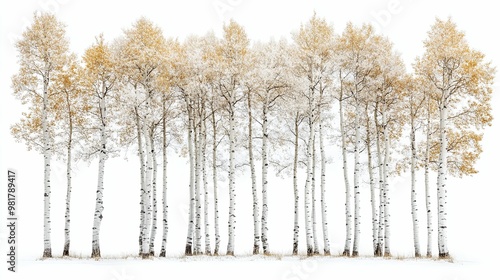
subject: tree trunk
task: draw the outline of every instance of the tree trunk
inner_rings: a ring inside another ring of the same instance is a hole
[[[167,163],[168,165],[167,156],[167,144],[166,121],[166,116],[165,99],[162,105],[163,109],[162,130],[163,135],[162,136],[162,158],[163,162],[162,167],[162,195],[163,217],[163,221],[162,219],[163,224],[162,245],[161,250],[159,256],[162,257],[166,257],[166,249],[168,229],[168,214],[167,191]]]
[[[262,238],[263,248],[264,254],[269,254],[268,234],[268,195],[267,191],[268,187],[268,143],[269,139],[268,130],[268,121],[269,99],[269,92],[266,92],[263,109],[262,122],[262,186],[262,225]]]
[[[365,110],[366,124],[366,129],[367,137],[366,135],[367,157],[368,170],[369,178],[370,192],[372,219],[372,229],[373,249],[374,255],[377,255],[378,229],[378,217],[376,195],[374,178],[373,169],[372,157],[371,144],[371,135],[370,120],[368,112],[368,105]]]
[[[360,166],[359,153],[361,137],[360,136],[360,119],[359,121],[360,109],[359,100],[356,100],[355,119],[355,132],[354,155],[354,177],[353,181],[354,187],[354,235],[352,256],[357,256],[359,255],[360,227],[361,223],[360,210],[360,185],[359,181],[360,171]]]
[[[214,254],[215,256],[219,255],[220,242],[219,221],[218,199],[217,176],[217,125],[215,117],[215,112],[212,112],[213,143],[212,152],[212,171],[213,181],[214,203],[214,231],[215,239]],[[213,105],[211,110],[214,111]]]
[[[152,186],[152,161],[151,144],[149,134],[147,130],[146,124],[142,124],[143,132],[146,149],[146,161],[145,184],[145,190],[143,198],[144,202],[145,216],[143,228],[142,249],[142,258],[149,258],[150,241],[150,237],[148,234],[150,231],[152,216],[152,207],[151,203],[152,193],[151,194]]]
[[[102,97],[99,104],[100,114],[100,120],[101,124],[100,129],[100,135],[101,139],[99,156],[98,177],[98,181],[96,195],[96,202],[95,206],[93,226],[92,245],[92,249],[91,258],[101,258],[99,241],[100,227],[103,216],[103,188],[104,172],[105,162],[107,158],[107,136],[106,125],[107,121],[106,116],[106,105],[104,97]]]
[[[383,168],[384,168],[382,155],[380,133],[381,135],[381,125],[378,123],[377,108],[374,112],[374,116],[376,131],[376,144],[377,160],[379,180],[379,213],[378,236],[378,240],[375,252],[375,256],[383,256],[384,242],[385,217],[385,191],[384,193],[385,184],[384,173]],[[376,104],[376,109],[378,106]]]
[[[342,96],[342,93],[340,94],[339,103],[340,128],[342,147],[343,171],[344,174],[345,190],[346,199],[345,204],[346,228],[346,237],[344,249],[343,254],[345,256],[351,256],[351,247],[352,225],[351,202],[351,197],[350,186],[348,177],[347,154],[347,148],[345,130]]]
[[[150,243],[149,254],[152,256],[156,255],[154,250],[157,227],[157,214],[158,210],[157,203],[157,164],[155,152],[154,147],[153,132],[151,132],[150,139],[151,143],[152,163],[152,169],[153,167],[152,174],[153,172],[152,179],[152,223],[151,230]]]
[[[195,248],[194,253],[195,255],[202,254],[202,238],[201,227],[202,223],[201,218],[201,213],[202,209],[201,202],[200,186],[201,182],[201,145],[200,141],[201,125],[201,118],[196,122],[198,122],[195,127],[194,139],[195,155],[195,210]]]
[[[389,138],[388,127],[386,117],[386,107],[382,112],[382,121],[384,125],[383,132],[385,149],[384,150],[384,166],[383,170],[384,176],[384,187],[383,191],[384,195],[384,220],[385,218],[384,225],[384,237],[385,241],[384,248],[384,257],[391,257],[390,246],[390,207],[389,186],[388,182],[389,162]]]
[[[432,257],[432,235],[433,231],[432,214],[431,194],[430,189],[429,179],[430,159],[430,143],[431,139],[430,106],[426,109],[428,110],[426,132],[426,137],[425,160],[425,167],[424,165],[425,173],[425,184],[426,202],[427,224],[427,252],[426,254],[428,258]]]
[[[204,230],[205,234],[205,254],[211,255],[211,246],[210,234],[209,211],[209,195],[208,190],[207,169],[206,171],[207,161],[206,148],[207,144],[206,127],[206,117],[207,116],[203,115],[201,131],[201,138],[202,160],[202,172],[204,192],[204,218],[205,226]]]
[[[313,139],[312,147],[313,145],[312,152],[312,166],[311,193],[312,209],[311,207],[312,213],[312,222],[313,244],[313,254],[318,256],[319,252],[318,244],[317,229],[316,204],[316,164],[317,160],[316,153],[316,145],[315,136]]]
[[[248,118],[248,148],[249,160],[251,175],[252,193],[253,205],[253,225],[254,233],[253,254],[259,254],[260,248],[260,242],[259,219],[259,202],[257,192],[257,184],[255,166],[253,153],[253,149],[252,116],[252,108],[251,95],[249,91],[247,94]],[[262,221],[263,223],[265,218],[264,213],[262,217]],[[263,205],[263,212],[266,206]],[[263,194],[264,196],[264,190],[262,190]]]
[[[411,205],[412,211],[413,229],[414,241],[415,257],[419,257],[421,256],[420,252],[419,231],[418,211],[417,204],[416,181],[416,143],[415,128],[413,112],[412,112],[411,121],[411,130],[410,134],[411,142]]]
[[[70,242],[70,210],[72,182],[71,170],[72,160],[72,148],[73,126],[72,113],[70,105],[69,95],[67,93],[66,98],[68,110],[68,117],[69,125],[67,149],[67,168],[66,172],[67,178],[67,191],[66,198],[65,221],[65,226],[64,230],[65,236],[63,252],[63,256],[69,256]]]
[[[146,165],[144,157],[144,153],[142,141],[142,135],[140,122],[140,118],[138,113],[138,109],[136,106],[134,109],[135,113],[136,125],[137,135],[138,147],[138,151],[140,163],[140,180],[141,184],[140,195],[140,221],[139,230],[140,228],[139,235],[139,255],[142,256],[143,252],[143,248],[142,244],[144,233],[145,235],[144,229],[145,215],[144,198],[146,186],[145,185],[145,173]]]
[[[306,239],[307,247],[307,255],[309,256],[313,255],[314,250],[312,224],[311,198],[311,186],[313,174],[313,168],[312,170],[313,160],[313,152],[314,130],[313,123],[314,115],[312,107],[312,101],[309,101],[309,134],[307,146],[307,161],[306,172],[307,176],[306,181],[304,194],[305,216]]]
[[[230,147],[229,148],[230,152],[229,161],[229,200],[230,198],[229,207],[228,232],[228,242],[226,254],[234,257],[234,250],[235,228],[235,220],[236,216],[235,209],[236,202],[235,201],[236,196],[235,191],[235,150],[236,146],[235,133],[235,93],[233,92],[230,98],[230,105],[229,136]]]
[[[50,209],[51,186],[50,185],[51,161],[52,146],[50,142],[50,135],[48,129],[48,125],[47,121],[48,117],[48,90],[49,82],[48,73],[44,76],[43,103],[42,116],[43,144],[44,172],[44,245],[43,258],[52,258],[51,247],[51,232]]]
[[[193,127],[194,125],[192,113],[193,114],[188,101],[187,108],[188,106],[188,148],[189,152],[190,172],[189,191],[190,189],[189,219],[186,244],[185,255],[189,256],[193,254],[193,235],[194,231],[195,205],[195,174],[194,170],[195,166],[194,150],[193,145]]]
[[[294,200],[294,218],[293,241],[293,248],[292,255],[298,255],[299,233],[299,200],[298,179],[297,174],[298,176],[298,160],[299,138],[299,114],[297,111],[295,118],[295,126],[294,130],[295,134],[294,145],[294,151],[293,174],[293,178]]]
[[[438,236],[439,258],[448,258],[449,254],[447,246],[447,222],[446,199],[447,161],[447,148],[448,144],[447,133],[447,106],[444,99],[441,101],[440,110],[440,152],[439,156],[438,181]]]
[[[320,183],[321,195],[321,202],[322,222],[322,226],[324,242],[324,255],[330,255],[330,250],[328,228],[327,214],[326,193],[326,158],[324,144],[324,140],[322,120],[322,115],[320,110],[319,115],[319,140],[320,148],[321,168],[320,173],[321,171],[321,179]]]

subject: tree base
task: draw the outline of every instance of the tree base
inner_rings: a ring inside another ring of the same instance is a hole
[[[331,256],[331,252],[329,250],[325,250],[324,255],[327,256]]]
[[[350,257],[350,251],[347,249],[345,249],[342,254],[342,256],[349,257]]]
[[[62,255],[63,257],[68,256],[69,256],[69,250],[70,244],[68,243],[64,245],[64,247]]]
[[[160,255],[159,253],[159,257],[166,257],[166,251],[165,250],[161,250]]]
[[[91,258],[100,258],[101,256],[100,252],[100,248],[98,247],[93,249],[92,248]]]
[[[298,255],[298,242],[294,242],[293,245],[292,255]]]
[[[229,256],[234,256],[234,251],[227,251],[226,255]]]
[[[254,244],[253,249],[253,255],[258,255],[260,252],[260,246],[258,244]]]
[[[422,257],[420,253],[418,252],[415,253],[415,258],[421,258]]]
[[[439,253],[439,259],[450,259],[450,257],[449,252],[441,252],[443,253]]]
[[[52,258],[51,248],[48,248],[44,249],[44,251],[42,257],[45,258]]]
[[[384,254],[384,257],[388,258],[392,257],[391,253],[386,251]]]
[[[358,257],[359,256],[359,252],[357,251],[353,251],[351,257]]]
[[[307,250],[307,256],[313,256],[314,254],[314,252],[313,247],[308,247]]]
[[[187,256],[191,256],[193,255],[192,250],[192,245],[187,244],[185,250],[185,255]]]

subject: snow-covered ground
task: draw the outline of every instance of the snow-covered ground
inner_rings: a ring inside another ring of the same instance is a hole
[[[147,260],[132,258],[138,253],[139,193],[138,161],[131,151],[126,161],[123,157],[111,159],[106,165],[104,199],[105,210],[101,231],[101,250],[104,258],[98,261],[86,259],[90,255],[92,219],[97,179],[97,164],[79,163],[74,171],[71,254],[82,258],[39,260],[43,248],[42,157],[34,152],[28,152],[23,144],[15,142],[9,134],[9,126],[19,118],[23,107],[10,94],[10,77],[17,71],[15,51],[9,40],[18,36],[35,9],[52,9],[66,23],[73,48],[80,53],[93,42],[93,37],[102,31],[111,39],[143,14],[164,28],[165,36],[183,37],[192,33],[202,34],[212,29],[219,33],[224,19],[231,16],[244,25],[251,38],[266,40],[270,36],[286,36],[316,11],[334,25],[338,33],[347,21],[375,23],[393,41],[409,66],[414,56],[421,54],[421,43],[436,16],[452,16],[459,28],[464,30],[472,46],[480,50],[497,65],[500,60],[499,46],[484,29],[500,25],[494,4],[487,1],[474,1],[474,5],[452,1],[434,2],[401,0],[399,13],[389,13],[390,17],[381,18],[391,1],[353,1],[344,5],[306,1],[275,1],[188,1],[164,8],[151,1],[132,3],[125,1],[103,4],[97,1],[38,0],[15,5],[8,0],[1,3],[2,37],[1,60],[6,69],[1,71],[0,84],[1,174],[5,174],[8,167],[18,170],[18,273],[7,272],[5,260],[0,267],[0,279],[88,279],[125,280],[154,278],[177,279],[181,278],[256,279],[411,279],[460,280],[473,279],[500,279],[499,263],[500,233],[497,215],[500,211],[500,198],[498,159],[500,152],[499,119],[484,133],[483,152],[477,166],[479,174],[461,179],[449,178],[449,247],[454,262],[406,258],[412,255],[412,241],[409,175],[405,174],[391,182],[392,216],[392,251],[395,259],[323,257],[306,258],[249,256],[252,246],[251,189],[247,172],[239,172],[237,180],[237,206],[236,257],[182,257],[186,239],[188,200],[186,159],[171,158],[169,168],[169,213],[168,258]],[[269,185],[269,240],[271,251],[279,255],[291,254],[293,218],[293,192],[290,178],[273,178]],[[328,166],[327,185],[330,239],[333,255],[342,252],[345,232],[344,217],[344,193],[339,157],[332,149],[333,163]],[[52,190],[52,248],[54,256],[61,256],[63,244],[65,181],[64,164],[58,163],[53,167]],[[362,191],[362,227],[361,254],[366,257],[371,253],[369,191],[366,183]],[[220,183],[221,250],[224,254],[227,243],[227,181]],[[2,222],[0,229],[0,252],[4,257],[6,252],[5,201],[5,183],[0,183],[0,215]],[[419,193],[422,249],[425,249],[425,217],[423,199],[423,179],[419,177]],[[494,117],[500,118],[500,87],[496,86],[492,102]],[[222,18],[214,10],[214,3],[233,3]],[[279,21],[274,17],[284,10],[290,14]],[[305,237],[301,231],[300,248],[303,254]],[[120,13],[102,14],[119,6]],[[158,231],[156,249],[160,246],[161,229]],[[434,254],[438,251],[434,234]],[[190,14],[189,23],[181,16]]]

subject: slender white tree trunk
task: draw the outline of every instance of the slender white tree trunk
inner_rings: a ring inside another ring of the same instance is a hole
[[[378,122],[377,109],[374,113],[374,117],[376,128],[376,145],[377,159],[379,182],[379,213],[378,236],[378,240],[375,252],[375,256],[382,256],[384,248],[384,241],[385,219],[385,196],[384,187],[385,189],[384,167],[382,155],[381,142],[380,136],[381,132],[381,126]]]
[[[100,231],[100,226],[102,221],[104,208],[103,203],[103,190],[104,172],[105,162],[107,158],[107,135],[106,126],[107,122],[106,115],[106,107],[105,98],[101,97],[99,105],[100,117],[100,124],[101,122],[100,131],[100,147],[99,156],[98,177],[98,181],[96,195],[96,199],[94,215],[92,241],[92,249],[91,258],[101,258],[100,249],[99,237]]]
[[[319,142],[320,148],[321,168],[320,173],[321,171],[321,179],[320,183],[321,195],[321,202],[322,222],[322,226],[324,242],[324,255],[330,255],[330,249],[329,240],[327,212],[326,195],[326,158],[324,144],[324,137],[321,111],[318,112],[319,116]]]
[[[415,257],[420,257],[421,255],[420,251],[419,232],[418,210],[417,205],[416,179],[416,146],[414,117],[411,115],[411,130],[410,134],[411,142],[411,205],[412,211],[413,229],[414,241]]]
[[[383,132],[385,149],[384,150],[384,166],[383,170],[384,176],[384,190],[383,188],[384,196],[384,219],[385,217],[384,226],[384,237],[385,241],[384,248],[384,256],[388,257],[391,256],[390,247],[390,236],[391,230],[390,232],[391,227],[390,218],[390,205],[389,186],[388,182],[389,162],[389,134],[387,125],[386,112],[386,107],[382,112],[382,121],[384,125]]]
[[[189,108],[191,104],[188,104],[188,148],[189,152],[190,172],[190,179],[189,188],[190,192],[189,215],[188,213],[189,219],[186,244],[185,255],[193,255],[193,234],[194,232],[195,206],[195,161],[193,140],[193,128],[194,124],[193,119],[193,111]]]
[[[359,181],[360,167],[359,153],[361,137],[360,136],[360,122],[359,118],[360,112],[359,108],[360,108],[359,102],[360,101],[356,100],[355,125],[355,132],[354,155],[354,177],[353,181],[354,187],[354,235],[352,256],[359,256],[359,245],[361,228],[360,227],[361,223],[360,210],[360,185]]]
[[[52,148],[49,131],[48,130],[48,90],[49,82],[48,73],[46,73],[44,77],[43,102],[42,116],[43,146],[44,170],[44,245],[43,258],[52,258],[51,247],[51,232],[50,209],[51,186],[50,185],[51,161]]]
[[[373,249],[374,255],[376,255],[378,239],[378,217],[377,206],[375,185],[375,181],[373,172],[372,153],[371,146],[372,144],[371,139],[371,135],[370,120],[368,112],[368,106],[365,111],[366,123],[366,131],[367,159],[369,179],[370,190],[370,194],[372,218],[372,231]]]
[[[309,134],[307,146],[307,162],[306,171],[307,175],[304,194],[305,216],[306,239],[307,247],[307,255],[309,256],[313,255],[314,249],[313,239],[312,220],[311,197],[311,188],[313,173],[313,167],[312,169],[313,161],[313,151],[314,131],[314,127],[313,125],[314,115],[311,103],[310,105],[309,112]]]
[[[316,151],[316,145],[315,136],[313,139],[312,147],[313,145],[312,152],[312,170],[311,189],[311,193],[312,209],[311,207],[312,215],[312,222],[313,242],[313,254],[318,256],[319,252],[318,244],[317,229],[316,204],[316,164],[317,160]]]
[[[144,201],[145,217],[143,231],[142,246],[143,258],[149,258],[150,241],[150,237],[148,234],[150,231],[152,219],[152,205],[151,201],[152,195],[152,153],[151,142],[147,128],[146,124],[143,124],[143,133],[146,149],[146,161],[145,186]]]
[[[215,239],[214,254],[215,256],[219,255],[220,242],[219,221],[218,198],[218,188],[217,175],[218,177],[217,168],[217,125],[215,117],[215,113],[216,112],[212,112],[212,127],[213,131],[212,162],[212,171],[213,181],[214,203],[214,231]],[[213,105],[211,110],[213,111]]]
[[[447,246],[447,223],[446,198],[447,162],[447,150],[448,146],[447,135],[447,106],[444,99],[441,101],[440,110],[440,124],[439,128],[440,132],[440,152],[439,156],[438,181],[438,236],[439,258],[445,258],[449,257],[449,254]]]
[[[65,221],[65,226],[64,230],[65,236],[63,252],[63,256],[69,256],[70,242],[70,212],[71,196],[72,184],[71,168],[72,158],[73,124],[69,102],[69,98],[67,101],[68,107],[69,129],[68,135],[67,152],[67,168],[66,172],[67,178],[67,191],[66,198]]]
[[[298,160],[299,138],[299,113],[296,113],[295,120],[295,126],[294,130],[295,134],[294,145],[294,151],[293,174],[293,178],[294,200],[294,219],[293,240],[293,252],[292,250],[293,255],[298,255],[299,233],[299,202],[298,177]]]
[[[194,147],[195,145],[195,205],[196,209],[195,214],[195,248],[194,255],[202,254],[202,225],[201,216],[202,206],[200,189],[201,179],[201,145],[200,141],[201,131],[201,118],[196,122],[198,122],[195,127],[195,131],[194,135],[195,142]]]
[[[158,210],[157,203],[157,163],[156,156],[154,148],[153,132],[151,132],[150,139],[151,143],[152,163],[152,169],[153,167],[152,174],[152,222],[150,239],[150,243],[149,254],[154,257],[155,253],[154,249],[157,229],[157,214]]]
[[[202,172],[204,192],[204,218],[205,226],[204,230],[205,234],[205,254],[211,255],[211,243],[210,234],[209,211],[209,197],[208,188],[207,169],[206,171],[207,165],[207,158],[206,151],[207,143],[206,120],[205,114],[203,117],[201,130],[202,134],[201,136],[202,162]]]
[[[264,254],[269,254],[268,234],[268,196],[267,192],[268,184],[268,142],[269,138],[268,131],[268,119],[269,97],[269,92],[266,92],[266,94],[263,106],[262,119],[262,183],[262,225],[262,238],[263,248]]]
[[[431,134],[430,111],[430,105],[428,111],[426,131],[426,137],[425,160],[425,167],[424,165],[425,173],[425,184],[426,202],[427,224],[427,252],[426,254],[428,258],[432,257],[432,235],[433,231],[432,212],[431,194],[429,180],[430,158],[430,148]]]
[[[342,93],[341,94],[339,100],[340,129],[342,146],[343,171],[344,175],[345,191],[346,198],[345,203],[346,230],[346,237],[344,249],[343,254],[345,256],[350,256],[351,254],[352,221],[351,206],[351,193],[349,181],[348,177],[347,154],[347,148],[346,137],[343,108]]]
[[[249,160],[251,175],[252,194],[253,204],[252,203],[253,209],[254,243],[253,244],[253,254],[259,254],[260,248],[259,208],[259,201],[257,191],[257,183],[255,167],[253,152],[253,143],[252,122],[253,124],[252,115],[252,108],[251,95],[249,92],[247,95],[248,117],[248,148]],[[262,216],[262,222],[264,222],[264,216]],[[267,206],[263,206],[263,212],[265,207]],[[264,196],[264,189],[263,194]]]
[[[139,255],[142,256],[144,252],[142,244],[145,233],[144,229],[146,209],[144,203],[145,203],[146,185],[145,177],[146,169],[146,164],[144,156],[144,152],[142,140],[142,136],[140,120],[137,107],[135,107],[136,128],[137,132],[138,150],[139,157],[140,163],[140,179],[141,183],[140,198],[140,222],[139,229],[140,227],[139,242]]]
[[[235,151],[236,147],[235,130],[235,110],[234,106],[235,102],[235,93],[233,92],[230,99],[229,134],[230,149],[229,164],[229,200],[230,198],[229,207],[228,232],[228,242],[226,254],[234,257],[235,223],[236,215],[235,208],[236,204],[235,181]]]
[[[163,163],[162,164],[162,195],[163,217],[163,221],[162,219],[163,224],[162,243],[160,254],[159,257],[166,257],[166,249],[168,230],[168,214],[167,191],[167,166],[168,162],[167,153],[167,146],[166,117],[165,100],[162,105],[163,107],[162,132],[162,159]]]

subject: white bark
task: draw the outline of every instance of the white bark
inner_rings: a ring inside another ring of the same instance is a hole
[[[421,256],[420,252],[419,231],[418,210],[417,205],[416,179],[416,146],[414,117],[412,114],[411,119],[411,130],[410,134],[411,142],[411,203],[413,227],[414,243],[415,257],[419,257]]]
[[[330,255],[330,249],[329,240],[327,212],[326,193],[326,158],[324,144],[324,135],[323,131],[322,116],[320,111],[319,113],[319,140],[320,148],[321,168],[320,173],[321,171],[321,179],[320,183],[321,195],[321,202],[322,222],[322,226],[324,242],[324,255]]]
[[[190,193],[189,214],[188,213],[189,219],[186,244],[185,255],[193,255],[193,236],[194,230],[195,208],[195,171],[194,173],[195,166],[195,162],[193,142],[193,128],[194,124],[192,115],[193,113],[190,108],[190,104],[187,104],[188,114],[188,148],[190,167],[190,174],[189,189]]]
[[[262,186],[262,234],[262,238],[263,248],[264,254],[269,254],[269,247],[267,234],[268,232],[268,196],[267,192],[268,184],[268,142],[269,138],[268,131],[268,120],[269,98],[269,92],[266,92],[263,109],[262,122]]]
[[[206,123],[205,116],[203,116],[201,132],[202,168],[202,172],[204,192],[204,221],[205,226],[204,230],[205,234],[205,254],[211,255],[211,245],[210,232],[209,211],[209,197],[208,188],[207,169],[206,171],[207,164],[206,145],[207,147],[206,134]]]
[[[150,240],[149,254],[153,257],[155,255],[154,250],[156,236],[157,226],[157,214],[158,210],[157,203],[157,164],[156,157],[154,149],[154,142],[152,132],[150,138],[151,143],[152,165],[152,218],[152,222]]]
[[[312,152],[312,171],[311,188],[312,214],[312,221],[313,243],[313,254],[317,255],[319,252],[318,244],[317,229],[316,204],[316,164],[317,160],[316,153],[316,145],[315,136],[313,139],[312,147],[313,145]]]
[[[43,257],[48,258],[52,257],[51,248],[51,232],[50,209],[51,186],[50,184],[51,162],[52,147],[49,133],[47,120],[48,118],[48,97],[49,75],[50,74],[46,73],[43,79],[44,86],[43,93],[43,103],[42,116],[43,146],[44,170],[44,246]]]
[[[98,181],[96,195],[96,200],[95,207],[93,224],[92,243],[92,252],[91,257],[96,258],[100,258],[100,245],[99,241],[100,227],[102,221],[104,208],[103,203],[103,188],[104,172],[105,162],[107,158],[107,130],[106,126],[107,122],[106,115],[106,107],[105,98],[101,97],[99,105],[100,121],[101,125],[100,126],[100,149],[99,153],[98,176]]]
[[[389,186],[388,182],[389,162],[389,134],[387,125],[386,112],[385,113],[386,107],[382,112],[382,121],[384,125],[383,132],[385,149],[384,150],[384,166],[383,170],[384,176],[384,190],[383,188],[384,198],[384,237],[385,241],[384,248],[384,256],[391,256],[390,247],[390,236],[391,230],[390,232],[391,227],[390,220],[390,207]]]
[[[348,177],[347,154],[347,146],[346,141],[344,117],[343,109],[342,92],[339,99],[340,128],[342,147],[343,171],[344,175],[345,191],[346,198],[345,203],[346,229],[346,237],[343,255],[346,256],[350,256],[351,252],[351,245],[352,227],[351,200],[351,193],[349,181]]]
[[[304,194],[305,216],[306,239],[307,249],[307,256],[313,255],[314,248],[313,240],[312,222],[311,199],[311,186],[313,174],[313,168],[312,170],[313,161],[313,154],[314,128],[313,126],[314,114],[312,106],[313,102],[310,99],[309,110],[309,135],[307,145],[307,161],[306,172],[307,176],[306,181]]]
[[[142,248],[143,258],[149,257],[150,241],[150,237],[148,234],[150,230],[152,218],[152,205],[151,201],[152,195],[151,191],[152,189],[152,151],[150,139],[149,134],[147,130],[147,127],[144,123],[142,126],[146,152],[146,159],[145,182],[145,190],[143,198],[144,200],[143,204],[145,211],[145,215],[143,229]]]
[[[294,200],[294,219],[293,240],[293,256],[298,254],[299,230],[299,200],[298,179],[297,175],[298,169],[298,159],[299,137],[299,113],[296,113],[295,120],[295,126],[294,133],[295,131],[294,148],[294,153],[293,174],[293,178]]]
[[[70,242],[70,208],[71,200],[72,180],[71,171],[72,155],[73,127],[72,114],[70,106],[69,99],[67,99],[68,111],[68,117],[69,125],[67,149],[67,168],[66,172],[67,178],[67,191],[66,198],[65,221],[65,226],[64,230],[65,236],[63,252],[63,256],[69,256]]]
[[[425,167],[424,165],[425,173],[425,184],[426,202],[427,224],[427,254],[426,252],[427,257],[432,257],[432,235],[433,231],[432,212],[431,194],[429,181],[430,155],[431,128],[430,119],[430,111],[428,113],[427,117],[426,136],[425,160]],[[428,111],[430,109],[430,105],[427,109]]]
[[[360,112],[359,108],[360,108],[359,100],[356,100],[355,124],[355,132],[354,155],[354,177],[353,181],[354,187],[354,235],[352,256],[359,256],[359,245],[361,228],[360,227],[361,223],[360,210],[360,185],[359,180],[360,166],[359,153],[361,137],[360,136],[360,122],[359,118]]]
[[[252,117],[252,110],[251,93],[249,92],[247,93],[248,119],[248,148],[249,160],[251,175],[252,196],[253,202],[252,206],[253,208],[253,219],[254,233],[253,254],[259,254],[260,248],[260,240],[259,217],[259,201],[257,193],[257,183],[255,167],[253,152],[253,148]],[[263,224],[265,222],[265,218],[263,213],[262,220]],[[265,207],[267,211],[267,205],[264,205],[263,201],[263,212]],[[264,197],[264,188],[262,191]],[[264,225],[262,225],[263,229],[264,232]],[[267,240],[265,241],[262,242],[267,242]]]
[[[200,140],[201,124],[201,120],[199,119],[195,128],[194,138],[195,156],[195,210],[195,245],[194,254],[202,254],[202,236],[201,229],[202,231],[201,210],[202,212],[200,187],[201,181],[201,145]]]
[[[143,255],[144,252],[142,244],[144,235],[146,234],[144,230],[145,218],[146,209],[144,204],[145,200],[144,197],[146,193],[146,183],[145,178],[146,168],[146,164],[144,156],[144,149],[142,141],[142,130],[139,116],[137,107],[135,107],[135,115],[137,135],[138,145],[138,151],[140,163],[140,180],[141,184],[140,205],[140,222],[139,229],[140,227],[139,242],[139,255]]]
[[[384,167],[382,155],[381,142],[380,136],[381,132],[381,126],[378,122],[377,110],[375,110],[374,115],[375,122],[376,128],[376,145],[377,159],[379,182],[379,214],[378,235],[378,239],[376,248],[375,253],[376,256],[382,256],[384,248],[384,241],[385,219],[385,196],[384,187],[385,189]]]
[[[447,131],[447,113],[448,108],[443,97],[440,106],[440,124],[439,128],[440,132],[440,147],[438,175],[438,239],[439,257],[444,258],[449,256],[447,245],[447,223],[446,198],[447,162],[447,150],[448,146]]]
[[[378,217],[376,195],[375,184],[373,170],[372,155],[371,144],[372,144],[371,140],[371,136],[370,119],[368,113],[368,108],[366,108],[365,116],[366,118],[367,148],[367,159],[369,179],[370,191],[371,206],[372,218],[372,237],[373,249],[374,255],[376,255],[378,239]]]
[[[168,214],[167,191],[167,166],[168,162],[167,153],[167,142],[166,121],[165,102],[164,100],[163,105],[163,110],[162,131],[163,135],[162,136],[162,162],[163,160],[162,167],[162,195],[163,217],[163,225],[162,244],[160,253],[160,257],[166,257],[166,249],[168,230]]]
[[[218,200],[217,175],[217,124],[215,118],[215,113],[216,112],[212,112],[213,143],[212,150],[212,171],[213,181],[214,203],[214,233],[215,237],[214,256],[219,254],[220,243],[219,220]],[[213,105],[211,110],[213,111]]]
[[[236,196],[235,191],[235,150],[236,146],[235,131],[235,110],[234,106],[235,102],[235,93],[233,92],[230,97],[230,101],[229,132],[230,151],[229,162],[229,200],[230,198],[229,207],[228,232],[228,242],[226,254],[229,255],[234,255],[235,224],[235,220],[236,216],[235,209],[236,204],[235,200]]]

